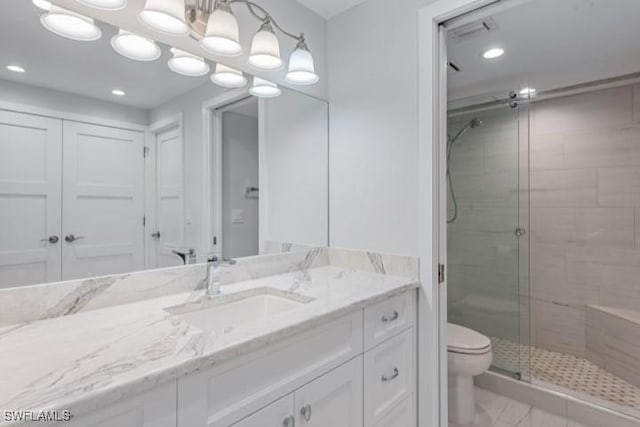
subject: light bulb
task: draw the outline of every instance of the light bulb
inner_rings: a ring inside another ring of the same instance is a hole
[[[258,32],[253,37],[250,56],[248,60],[249,64],[254,67],[261,70],[276,70],[282,68],[282,61],[280,55],[279,41],[270,23],[266,20],[262,25]]]
[[[122,90],[119,89],[115,89],[111,91],[112,94],[116,96],[125,96],[126,94],[126,92]]]
[[[185,0],[146,0],[143,10],[139,13],[138,17],[139,21],[153,30],[173,36],[187,36],[189,33],[189,28],[185,19]]]
[[[162,52],[159,46],[153,41],[141,36],[134,34],[120,28],[118,34],[112,37],[111,44],[114,50],[120,54],[130,59],[141,61],[152,61],[160,57]]]
[[[319,81],[319,76],[315,73],[314,60],[304,40],[300,40],[294,51],[290,55],[289,60],[288,71],[285,78],[289,82],[293,84],[306,85],[314,84]]]
[[[200,43],[203,48],[217,55],[224,56],[237,56],[242,54],[242,47],[239,41],[239,29],[238,22],[227,3],[222,3],[213,11],[208,20],[205,36],[201,39]]]
[[[212,82],[220,86],[227,88],[238,88],[246,86],[247,82],[246,78],[241,71],[235,69],[222,64],[218,63],[215,68],[215,72],[212,74],[211,79]]]
[[[112,11],[124,9],[127,4],[127,0],[77,0],[77,1],[93,8]]]
[[[274,83],[263,79],[258,77],[253,77],[253,84],[249,92],[252,95],[261,98],[271,98],[279,96],[282,93],[278,86]]]
[[[65,38],[82,41],[92,41],[100,39],[102,32],[100,28],[96,26],[93,19],[77,13],[68,10],[52,4],[50,11],[41,15],[40,19],[43,26],[50,31]]]
[[[171,70],[179,74],[186,76],[195,77],[202,76],[208,73],[210,70],[209,64],[202,58],[191,54],[185,51],[172,47],[171,52],[174,56],[168,61],[168,65]]]
[[[488,59],[494,59],[499,57],[503,55],[504,54],[504,50],[500,48],[491,48],[483,53],[483,58]]]

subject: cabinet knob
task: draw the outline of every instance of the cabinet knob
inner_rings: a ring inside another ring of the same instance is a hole
[[[300,411],[301,416],[303,417],[306,422],[310,421],[312,413],[311,405],[309,404],[307,404],[303,406]]]
[[[295,418],[292,416],[287,416],[283,421],[282,426],[285,427],[295,427]]]

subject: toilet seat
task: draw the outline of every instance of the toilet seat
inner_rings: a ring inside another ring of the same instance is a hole
[[[491,342],[489,338],[473,330],[456,324],[448,323],[448,352],[455,353],[473,355],[481,355],[491,352]]]

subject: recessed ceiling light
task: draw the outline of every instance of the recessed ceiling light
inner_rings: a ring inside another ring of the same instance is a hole
[[[122,90],[118,89],[115,89],[110,92],[114,95],[119,96],[125,96],[126,94],[126,92]]]
[[[10,71],[18,73],[23,73],[26,71],[23,67],[16,65],[8,65],[6,68]]]
[[[483,53],[483,58],[488,59],[494,59],[499,57],[503,55],[504,54],[504,50],[500,48],[491,48]]]
[[[519,91],[519,94],[523,96],[533,95],[536,91],[536,88],[526,87]]]

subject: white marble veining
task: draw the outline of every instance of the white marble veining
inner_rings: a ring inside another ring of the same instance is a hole
[[[80,415],[195,371],[203,369],[264,346],[417,286],[415,278],[380,274],[343,266],[313,266],[314,255],[307,256],[307,268],[222,286],[223,295],[266,287],[297,295],[311,301],[262,321],[241,324],[229,331],[207,333],[189,324],[164,309],[198,301],[205,296],[203,291],[191,291],[67,315],[0,327],[0,367],[0,407],[15,410],[69,409],[72,413]]]

